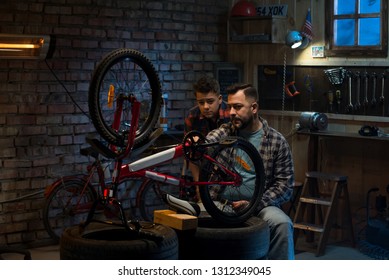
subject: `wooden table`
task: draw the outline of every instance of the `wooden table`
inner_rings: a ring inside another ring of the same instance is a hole
[[[302,135],[309,135],[308,154],[308,166],[307,171],[318,171],[319,144],[319,140],[321,137],[332,138],[338,138],[354,140],[356,139],[365,140],[384,141],[388,141],[389,137],[381,136],[362,136],[358,133],[329,131],[317,131],[305,130],[301,130],[296,133]]]

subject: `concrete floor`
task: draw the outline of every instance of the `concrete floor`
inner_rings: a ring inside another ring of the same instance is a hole
[[[24,250],[31,254],[31,259],[34,260],[60,260],[59,247],[59,245],[49,245],[51,246],[46,246],[28,249]],[[2,253],[0,259],[9,260],[23,260],[25,257],[25,255],[21,253],[17,253],[13,252],[11,253]]]
[[[302,252],[295,255],[296,260],[373,260],[370,257],[360,252],[357,248],[341,246],[329,245],[326,248],[325,254],[319,257],[316,257],[314,253],[310,252]]]
[[[31,256],[33,260],[60,260],[59,247],[59,245],[50,245],[52,246],[48,246],[30,249]]]
[[[355,248],[344,246],[329,245],[326,247],[326,251],[323,256],[317,257],[313,253],[307,252],[300,252],[295,255],[296,260],[373,260],[369,256],[365,255]],[[52,246],[47,246],[29,249],[31,256],[32,260],[60,260],[59,245],[50,245]],[[3,257],[4,259],[15,260],[22,260],[23,256],[19,254],[12,253],[8,254],[4,254]]]

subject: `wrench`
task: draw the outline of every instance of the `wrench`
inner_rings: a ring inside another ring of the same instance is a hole
[[[366,111],[369,103],[368,100],[368,84],[369,76],[367,72],[364,72],[363,77],[364,75],[364,87],[365,85],[364,92],[364,98],[363,102],[365,114],[366,114]]]
[[[382,106],[382,116],[386,115],[385,114],[385,109],[384,105],[385,101],[384,93],[385,91],[385,77],[386,77],[385,73],[381,73],[380,75],[381,79],[381,90],[380,103]]]
[[[377,74],[374,72],[372,72],[371,75],[373,82],[373,84],[371,104],[372,107],[376,107],[375,106],[377,102],[376,97],[376,90]]]
[[[361,72],[357,71],[356,70],[355,75],[357,79],[357,88],[356,95],[355,110],[359,110],[361,106],[360,101],[360,73]]]
[[[352,96],[352,72],[350,71],[349,70],[347,74],[348,78],[348,105],[346,107],[346,111],[347,113],[351,113],[353,111]]]

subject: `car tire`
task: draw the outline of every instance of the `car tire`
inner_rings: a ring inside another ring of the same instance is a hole
[[[150,224],[142,229],[139,234],[134,230],[128,230],[123,227],[114,226],[105,224],[94,224],[89,225],[83,230],[78,226],[74,226],[66,229],[60,239],[60,260],[148,260],[171,259],[178,259],[178,239],[174,230],[163,225],[156,225]]]
[[[210,217],[199,218],[197,229],[191,232],[178,232],[179,242],[180,242],[179,259],[210,259],[215,260],[230,259],[265,259],[269,250],[270,238],[270,232],[267,223],[258,217],[252,217],[240,225],[235,226],[225,225],[218,222]]]

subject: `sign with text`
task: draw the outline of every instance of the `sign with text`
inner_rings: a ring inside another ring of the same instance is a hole
[[[257,6],[256,8],[256,12],[258,16],[287,16],[287,13],[288,5],[282,4],[278,5],[265,5]]]
[[[216,74],[216,78],[218,81],[220,85],[220,91],[222,95],[224,100],[227,100],[226,89],[227,87],[231,85],[242,81],[242,67],[237,65],[217,65]]]

